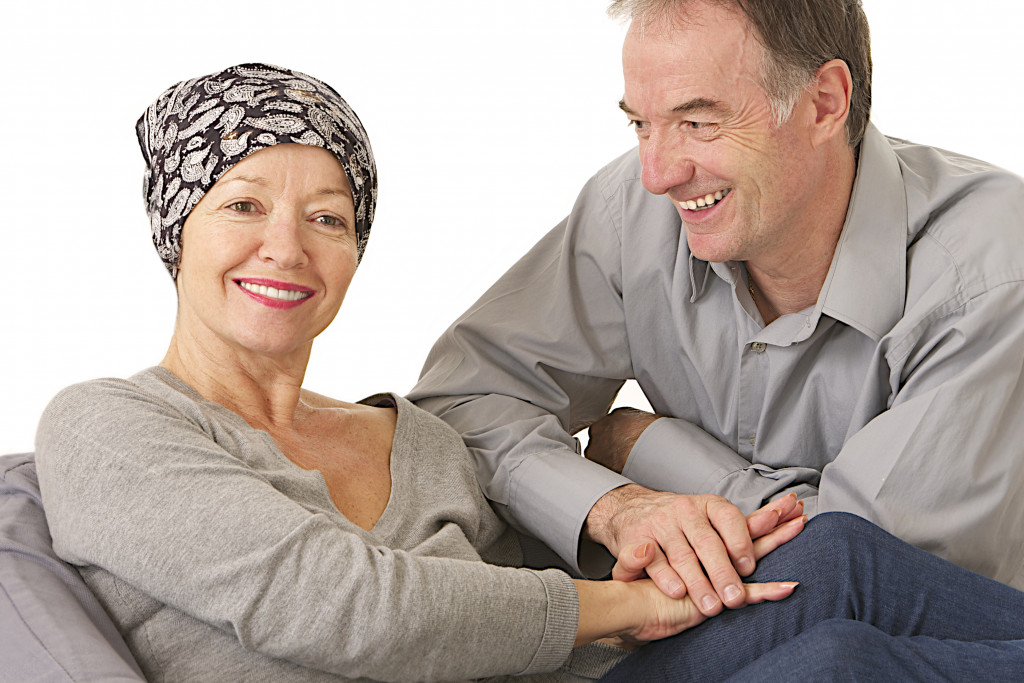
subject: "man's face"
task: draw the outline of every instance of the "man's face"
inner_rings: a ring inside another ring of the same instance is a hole
[[[782,268],[820,221],[820,183],[827,168],[811,139],[814,109],[805,92],[787,123],[775,127],[761,80],[761,47],[738,11],[697,2],[681,17],[670,16],[643,25],[636,20],[628,31],[623,50],[625,89],[623,108],[637,127],[644,188],[655,194],[666,194],[674,203],[682,219],[691,252],[700,259],[715,262],[730,260],[757,261],[761,268]]]

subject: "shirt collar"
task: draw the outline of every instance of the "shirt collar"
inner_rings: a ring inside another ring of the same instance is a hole
[[[830,268],[815,307],[803,313],[807,318],[806,333],[800,337],[809,336],[823,313],[851,326],[877,341],[900,319],[905,305],[906,281],[906,252],[908,229],[907,206],[902,174],[897,157],[886,138],[870,123],[861,144],[857,171],[845,222]],[[707,286],[709,269],[730,285],[734,284],[734,264],[708,264],[690,255],[689,262],[693,295],[690,301],[697,301]]]
[[[869,124],[862,142],[857,174],[844,227],[816,309],[857,329],[877,341],[900,320],[905,306],[906,284],[906,257],[908,226],[907,203],[901,169],[896,155],[888,141],[873,125]]]

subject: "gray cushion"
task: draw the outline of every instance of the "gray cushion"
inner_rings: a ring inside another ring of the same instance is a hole
[[[0,641],[3,645],[2,676],[4,680],[35,681],[94,681],[115,682],[144,680],[139,668],[113,623],[74,568],[55,556],[41,502],[33,454],[0,456]]]

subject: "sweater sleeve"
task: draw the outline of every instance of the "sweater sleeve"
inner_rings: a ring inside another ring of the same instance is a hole
[[[100,380],[64,389],[44,412],[37,436],[39,479],[56,552],[73,564],[97,566],[167,605],[235,636],[243,648],[348,677],[364,676],[380,680],[432,680],[553,671],[567,659],[575,634],[579,606],[572,580],[562,572],[497,567],[471,560],[420,556],[368,543],[356,529],[345,529],[323,513],[307,509],[272,486],[265,475],[244,463],[210,424],[125,380]]]

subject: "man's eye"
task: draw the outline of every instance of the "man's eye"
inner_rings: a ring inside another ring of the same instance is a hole
[[[687,130],[699,132],[703,135],[711,135],[716,134],[720,127],[718,123],[709,121],[685,121],[685,127]]]
[[[637,131],[643,130],[646,125],[644,121],[636,120],[629,120],[628,125],[633,127]]]
[[[228,206],[233,210],[242,213],[249,213],[255,211],[255,206],[253,202],[245,201],[238,201]]]

